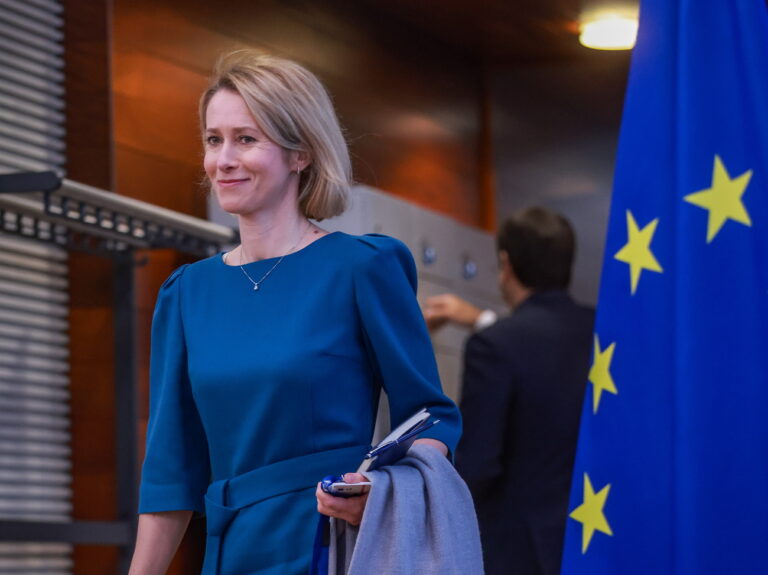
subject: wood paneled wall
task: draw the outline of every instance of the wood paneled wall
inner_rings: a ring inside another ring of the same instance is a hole
[[[73,467],[73,517],[79,520],[117,520],[115,468],[114,386],[113,382],[114,358],[111,265],[108,259],[71,252],[69,289],[70,307],[70,377]],[[67,177],[109,190],[112,184],[112,146],[109,62],[109,24],[107,3],[64,0],[65,23],[67,166]],[[118,556],[117,548],[90,546],[75,546],[75,572],[79,575],[99,575],[116,572]]]
[[[231,0],[223,4],[193,0],[114,0],[113,72],[117,191],[189,213],[204,215],[204,198],[196,183],[200,175],[200,151],[196,114],[197,100],[218,54],[246,45],[299,60],[319,75],[330,89],[351,145],[357,179],[473,224],[480,223],[478,192],[480,184],[480,74],[471,61],[367,8],[356,8],[354,3],[275,2]]]

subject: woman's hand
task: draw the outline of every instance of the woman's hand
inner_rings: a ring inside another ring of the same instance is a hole
[[[346,498],[336,497],[323,491],[318,483],[316,494],[318,511],[322,514],[344,520],[355,527],[360,524],[368,498],[367,494]],[[444,456],[448,456],[448,447],[441,441],[429,438],[423,438],[415,440],[415,443],[427,445],[441,452]],[[343,476],[346,483],[356,483],[369,481],[364,475],[357,473],[348,473]]]
[[[351,525],[356,526],[360,524],[368,497],[367,493],[362,495],[345,498],[334,496],[323,491],[318,483],[316,494],[318,504],[317,508],[320,513],[331,517],[335,517],[343,520],[347,522]],[[357,473],[348,473],[343,476],[345,483],[356,483],[368,481],[364,475]]]
[[[421,438],[415,440],[413,444],[418,444],[427,445],[440,451],[444,456],[448,457],[448,447],[442,442],[438,440],[430,438]]]

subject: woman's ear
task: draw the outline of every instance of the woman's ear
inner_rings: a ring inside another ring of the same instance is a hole
[[[302,171],[311,164],[311,159],[310,155],[307,151],[303,150],[299,150],[294,152],[294,159],[295,163],[292,170],[301,172]]]

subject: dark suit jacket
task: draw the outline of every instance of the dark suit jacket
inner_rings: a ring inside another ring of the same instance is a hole
[[[578,305],[563,291],[536,292],[520,305],[512,315],[473,335],[467,342],[461,411],[464,419],[464,435],[458,447],[456,459],[457,468],[468,484],[476,504],[484,549],[487,575],[558,574],[559,570],[572,470],[582,405],[590,361],[594,311]]]

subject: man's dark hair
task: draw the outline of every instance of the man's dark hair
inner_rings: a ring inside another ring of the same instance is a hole
[[[541,207],[530,207],[517,212],[503,223],[497,235],[497,250],[506,252],[514,273],[523,285],[535,291],[551,289],[566,289],[570,283],[572,266],[575,249],[575,236],[569,221],[561,215]]]

